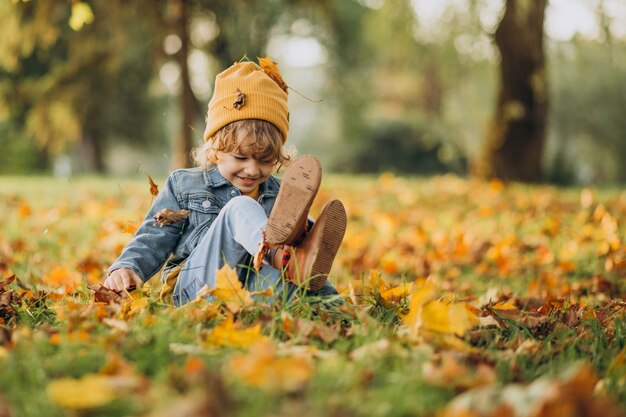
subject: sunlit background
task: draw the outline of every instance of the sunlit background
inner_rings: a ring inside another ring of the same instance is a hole
[[[203,115],[210,98],[215,75],[236,60],[272,56],[290,87],[291,127],[288,143],[292,154],[315,153],[329,170],[348,172],[391,172],[422,175],[450,172],[467,176],[481,158],[497,98],[499,55],[492,38],[506,6],[503,0],[451,0],[435,2],[424,0],[366,0],[337,2],[267,1],[253,7],[239,0],[217,5],[207,2],[188,3],[186,40],[175,24],[180,1],[160,2],[148,10],[139,2],[34,2],[13,0],[0,6],[0,76],[0,173],[50,172],[66,176],[97,171],[125,175],[149,171],[160,177],[176,166],[171,156],[181,129],[182,70],[180,56],[186,50],[190,86],[193,93],[192,124],[182,128],[191,131],[194,145],[202,141]],[[626,108],[626,3],[620,0],[551,0],[545,12],[545,42],[549,109],[546,140],[543,152],[543,180],[560,184],[620,182],[626,180],[626,171],[621,162],[626,156],[626,125],[622,109]]]

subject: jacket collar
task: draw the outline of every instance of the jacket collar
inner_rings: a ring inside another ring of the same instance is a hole
[[[205,180],[208,186],[213,187],[219,187],[230,184],[220,173],[216,166],[204,172]]]

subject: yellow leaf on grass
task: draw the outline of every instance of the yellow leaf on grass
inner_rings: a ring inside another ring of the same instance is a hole
[[[214,328],[214,329],[207,340],[207,344],[214,346],[220,346],[242,348],[248,347],[253,344],[260,341],[267,340],[267,337],[261,334],[261,325],[257,324],[251,327],[242,329],[237,329],[231,315],[227,319]]]
[[[390,288],[382,292],[381,293],[381,297],[385,300],[391,302],[397,302],[402,300],[407,297],[411,290],[414,283],[409,283],[407,284],[402,284],[396,287]]]
[[[517,310],[517,308],[515,306],[508,302],[500,302],[496,304],[491,307],[495,310]]]
[[[422,330],[446,334],[462,335],[473,326],[478,324],[478,319],[475,313],[469,309],[465,303],[457,303],[450,301],[435,300],[436,292],[435,288],[431,281],[427,281],[422,287],[412,292],[411,296],[409,313],[403,316],[404,322],[409,329],[411,334],[416,335]]]
[[[47,394],[51,401],[60,407],[64,408],[77,410],[94,408],[108,403],[115,398],[115,391],[109,383],[109,377],[101,375],[91,375],[86,375],[79,379],[67,378],[63,378],[52,381],[47,388]]]
[[[436,293],[435,288],[431,281],[426,281],[423,286],[411,293],[411,299],[409,305],[409,313],[402,316],[404,322],[407,326],[412,334],[417,334],[422,325],[422,313],[423,307],[426,303],[434,298]]]
[[[242,284],[237,275],[236,270],[226,264],[216,272],[216,286],[208,291],[209,294],[215,297],[220,301],[224,303],[232,313],[236,313],[244,307],[253,303],[250,292],[244,289]]]
[[[313,373],[313,366],[306,357],[297,355],[291,356],[278,356],[274,345],[268,341],[254,344],[247,353],[234,355],[227,364],[227,374],[235,375],[248,385],[267,391],[293,392],[302,389]]]
[[[436,300],[427,303],[423,308],[422,317],[423,329],[441,333],[453,334],[461,336],[473,326],[478,324],[478,319],[474,313],[467,309],[466,303],[448,303]]]
[[[128,306],[127,315],[130,316],[140,314],[145,311],[148,305],[148,297],[145,296],[141,297],[136,297],[129,301]]]

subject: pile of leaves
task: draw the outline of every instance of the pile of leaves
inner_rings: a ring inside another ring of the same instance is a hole
[[[626,326],[623,276],[626,268],[626,232],[621,221],[626,213],[626,194],[610,190],[570,189],[483,182],[447,176],[423,180],[399,178],[386,173],[378,178],[334,178],[323,186],[312,214],[330,197],[343,199],[349,214],[348,231],[331,277],[341,294],[333,299],[316,299],[299,294],[289,302],[279,294],[247,292],[240,284],[235,271],[227,267],[219,271],[217,286],[180,309],[159,301],[159,278],[150,280],[141,290],[121,294],[101,287],[105,270],[131,236],[154,197],[156,184],[127,181],[115,183],[104,180],[13,180],[0,184],[0,200],[5,210],[0,226],[0,416],[80,415],[101,416],[352,415],[488,416],[621,416],[626,407]]]

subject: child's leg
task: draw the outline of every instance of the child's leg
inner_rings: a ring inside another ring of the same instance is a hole
[[[264,263],[258,274],[250,265],[251,255],[257,251],[262,241],[262,232],[267,222],[265,211],[258,203],[249,197],[242,196],[233,198],[221,211],[207,232],[193,251],[179,274],[174,290],[173,301],[176,306],[184,304],[196,298],[198,292],[203,286],[214,287],[216,282],[216,273],[226,262],[233,268],[238,268],[238,275],[249,291],[263,291],[272,286],[275,299],[289,300],[299,287],[291,283],[284,284],[280,270]],[[339,293],[327,280],[319,291],[306,291],[307,296],[332,296]]]
[[[180,273],[174,289],[173,300],[175,305],[182,305],[196,298],[197,293],[203,286],[214,287],[216,283],[216,272],[226,263],[234,268],[245,262],[249,255],[256,253],[263,239],[263,230],[267,222],[267,218],[264,210],[256,201],[249,197],[241,196],[232,199],[226,204],[191,254]],[[280,272],[275,270],[276,277],[280,278]]]

